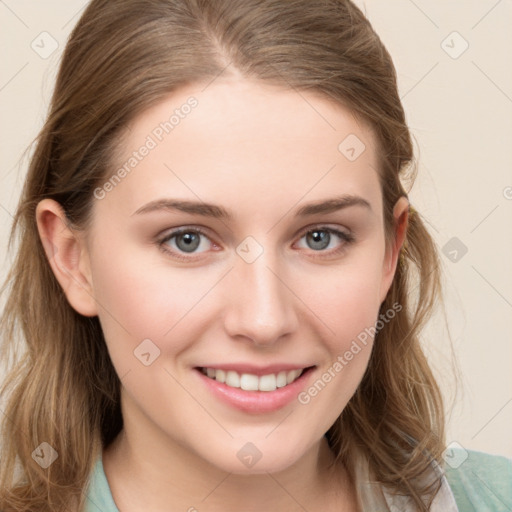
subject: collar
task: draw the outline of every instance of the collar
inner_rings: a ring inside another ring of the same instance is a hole
[[[361,510],[366,511],[383,510],[391,512],[415,512],[417,509],[413,501],[409,496],[397,495],[389,488],[373,480],[370,476],[369,464],[366,458],[360,453],[355,457],[354,470],[355,484],[359,502],[359,506]],[[437,462],[434,459],[432,463],[432,470],[436,478],[440,479],[441,485],[433,501],[429,510],[431,512],[459,512],[454,495],[444,473]]]

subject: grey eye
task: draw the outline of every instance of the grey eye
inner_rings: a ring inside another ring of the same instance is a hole
[[[326,230],[315,230],[311,231],[305,235],[308,243],[311,242],[310,248],[317,250],[321,250],[326,248],[329,244],[331,237],[331,233]]]
[[[193,232],[184,232],[186,233],[181,233],[175,236],[176,240],[176,244],[179,249],[185,252],[192,252],[198,248],[200,244],[200,234]]]

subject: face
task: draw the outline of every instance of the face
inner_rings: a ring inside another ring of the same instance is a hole
[[[151,451],[166,446],[187,456],[199,458],[225,471],[237,473],[275,472],[290,466],[316,445],[341,413],[363,377],[373,344],[367,329],[374,325],[393,277],[396,251],[386,249],[375,139],[371,131],[340,106],[311,93],[298,93],[254,82],[217,80],[207,87],[196,85],[181,89],[135,119],[123,140],[123,154],[102,187],[95,190],[92,222],[83,242],[82,270],[95,301],[84,314],[98,314],[115,369],[121,379],[124,423]]]

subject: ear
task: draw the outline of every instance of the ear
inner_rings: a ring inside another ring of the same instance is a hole
[[[36,220],[39,234],[53,273],[63,290],[71,306],[79,313],[85,316],[97,316],[97,305],[93,295],[89,258],[84,239],[78,231],[72,229],[61,205],[52,199],[44,199],[37,204],[36,211]]]
[[[384,301],[392,283],[396,270],[400,250],[405,240],[408,225],[409,205],[409,201],[405,196],[401,196],[395,204],[393,211],[394,226],[393,239],[386,246],[386,252],[384,260],[380,297],[380,304]]]

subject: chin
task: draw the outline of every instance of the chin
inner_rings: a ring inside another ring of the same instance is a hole
[[[205,459],[218,468],[227,472],[239,475],[253,475],[271,473],[277,473],[285,470],[297,463],[300,458],[305,455],[305,444],[298,449],[293,441],[286,445],[280,442],[273,442],[263,437],[252,442],[245,439],[241,440],[235,439],[230,442],[229,446],[223,445],[217,445],[215,453],[210,452]]]

